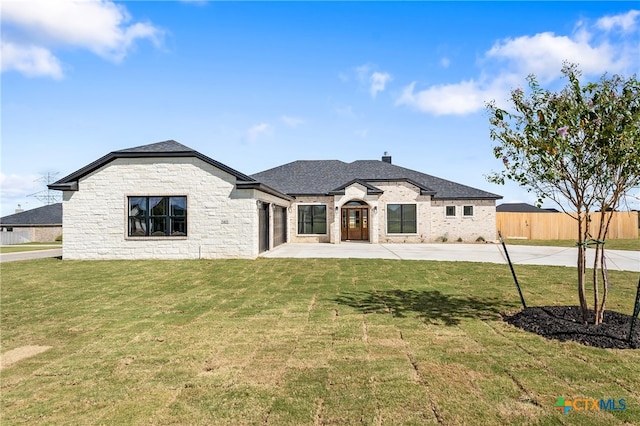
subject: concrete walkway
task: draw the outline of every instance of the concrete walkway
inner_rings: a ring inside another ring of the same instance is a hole
[[[381,244],[355,243],[327,244],[317,243],[287,243],[261,255],[266,258],[373,258],[407,260],[466,261],[506,264],[507,260],[501,244]],[[570,248],[506,245],[512,263],[522,265],[546,265],[576,267],[577,259],[577,247]],[[640,272],[640,251],[606,250],[607,266],[609,270],[623,270]],[[587,266],[593,263],[594,249],[587,249]]]

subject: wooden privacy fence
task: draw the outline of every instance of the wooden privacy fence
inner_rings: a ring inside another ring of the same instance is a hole
[[[564,239],[577,239],[577,221],[565,213],[524,213],[496,212],[496,229],[501,231],[504,238],[516,238],[549,240]],[[629,239],[638,238],[639,213],[634,211],[628,212],[614,212],[607,239]],[[590,213],[590,232],[593,237],[597,238],[597,227],[601,213]]]

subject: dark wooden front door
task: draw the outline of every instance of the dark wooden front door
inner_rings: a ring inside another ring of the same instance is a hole
[[[369,212],[368,208],[352,207],[342,209],[341,230],[341,240],[345,241],[356,240],[354,241],[365,240],[369,240],[368,220]]]

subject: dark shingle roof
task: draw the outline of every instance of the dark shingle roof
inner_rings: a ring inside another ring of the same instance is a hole
[[[375,182],[386,181],[407,181],[419,187],[422,194],[433,195],[433,199],[501,199],[501,196],[416,171],[397,166],[384,161],[374,160],[362,160],[346,163],[336,160],[313,160],[311,161],[296,161],[252,175],[253,178],[270,186],[282,192],[292,195],[325,195],[344,189],[345,184],[355,181],[363,181],[375,186]]]
[[[253,178],[212,159],[192,149],[173,140],[165,141],[112,152],[91,163],[86,166],[48,186],[50,189],[59,190],[77,190],[77,183],[79,179],[87,175],[117,158],[167,157],[196,157],[236,177],[238,181],[247,182],[256,182]]]
[[[0,224],[5,225],[19,226],[21,225],[25,226],[50,225],[62,225],[62,203],[56,203],[17,213],[0,218]]]
[[[532,205],[525,203],[504,203],[496,206],[496,212],[502,212],[533,213],[550,213],[555,211],[552,209],[542,209]]]
[[[156,153],[187,152],[195,152],[194,150],[188,147],[173,140],[164,141],[130,148],[117,151],[114,152],[119,153],[151,153],[158,154]]]
[[[78,180],[117,158],[148,158],[171,157],[195,157],[211,165],[232,175],[237,179],[236,183],[238,188],[255,189],[286,199],[291,199],[286,195],[281,193],[256,180],[251,177],[240,172],[173,140],[169,140],[161,142],[115,151],[108,154],[52,184],[48,185],[49,189],[60,190],[74,191],[78,190]]]

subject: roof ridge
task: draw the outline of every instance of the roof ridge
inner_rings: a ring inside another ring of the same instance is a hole
[[[162,141],[119,150],[113,151],[115,153],[147,152],[155,152],[159,153],[164,152],[195,152],[195,150],[172,139]]]

